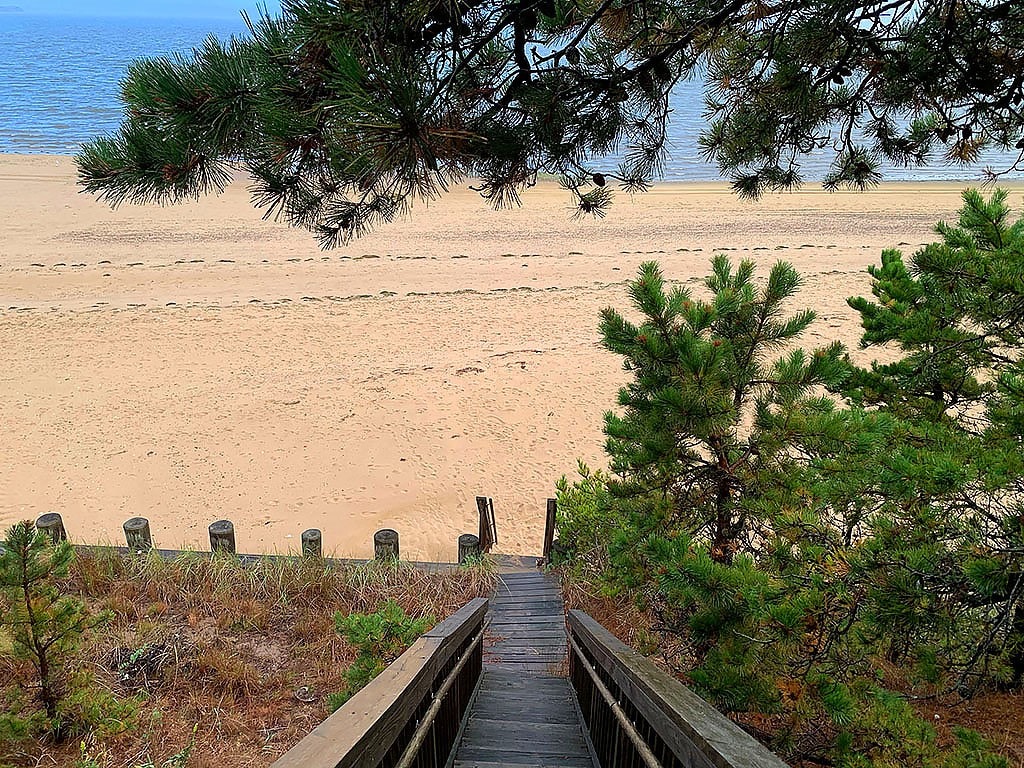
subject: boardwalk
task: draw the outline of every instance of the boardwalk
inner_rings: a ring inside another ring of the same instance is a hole
[[[491,603],[489,617],[490,622],[484,656],[483,680],[454,763],[455,768],[522,768],[544,766],[563,766],[567,768],[595,768],[584,738],[566,672],[566,639],[564,609],[558,585],[550,578],[536,570],[502,573],[501,582]]]
[[[566,618],[559,586],[526,558],[500,559],[500,585],[491,599],[475,598],[422,636],[391,665],[278,760],[273,768],[599,768],[785,768],[785,764],[738,726],[645,657],[625,645],[585,613],[572,610]]]

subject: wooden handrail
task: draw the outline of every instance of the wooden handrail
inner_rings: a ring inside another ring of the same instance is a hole
[[[732,721],[649,660],[623,643],[585,613],[575,610],[569,612],[567,625],[570,643],[570,679],[576,692],[583,717],[602,768],[619,768],[623,766],[650,765],[652,758],[666,768],[785,768],[785,763]]]
[[[390,768],[397,765],[410,744],[419,743],[417,765],[433,768],[443,767],[453,747],[482,669],[482,646],[479,640],[488,603],[486,598],[476,598],[418,639],[411,647],[364,688],[273,764],[272,768]],[[429,710],[436,716],[423,726],[429,730],[430,739],[417,734],[417,728]],[[453,680],[448,679],[458,667]]]

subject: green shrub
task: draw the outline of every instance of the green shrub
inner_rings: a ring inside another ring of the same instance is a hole
[[[605,347],[622,356],[630,378],[619,394],[619,411],[605,415],[609,475],[581,471],[581,481],[559,483],[562,532],[574,568],[637,598],[684,662],[691,685],[725,711],[771,714],[773,746],[798,759],[853,768],[993,768],[1005,764],[978,735],[962,731],[954,748],[939,748],[934,730],[899,693],[970,696],[981,688],[1024,686],[1024,318],[1024,219],[1012,220],[1004,191],[986,198],[968,190],[957,226],[939,224],[939,239],[908,258],[891,249],[870,270],[873,297],[849,300],[862,319],[864,347],[884,347],[883,362],[860,368],[835,344],[807,352],[796,346],[815,314],[788,308],[801,282],[793,268],[780,262],[759,282],[752,263],[714,257],[705,300],[667,283],[656,263],[644,264],[629,289],[635,323],[612,308],[601,313]],[[603,575],[588,570],[597,553],[607,558]]]
[[[1006,759],[992,753],[992,746],[974,731],[958,728],[954,731],[956,743],[950,750],[939,747],[935,728],[916,714],[906,700],[887,691],[875,689],[869,691],[857,720],[857,732],[846,731],[840,734],[837,742],[835,768],[868,768],[914,766],[918,768],[1009,768]]]
[[[593,471],[580,460],[577,470],[578,478],[571,484],[565,475],[556,483],[557,495],[556,527],[558,532],[558,546],[553,558],[553,565],[565,563],[587,566],[596,571],[607,565],[609,547],[622,527],[623,517],[616,506],[612,504],[607,488],[608,475],[600,470]]]
[[[334,617],[336,630],[357,650],[357,657],[345,674],[346,690],[328,695],[328,704],[330,711],[334,712],[371,681],[434,623],[434,619],[429,616],[416,618],[408,616],[399,604],[389,600],[377,612],[370,614],[355,613],[346,615],[339,612]]]

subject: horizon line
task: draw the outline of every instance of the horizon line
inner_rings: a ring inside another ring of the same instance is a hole
[[[212,16],[208,15],[182,14],[139,13],[131,12],[120,13],[112,11],[66,11],[27,9],[22,8],[21,10],[0,12],[0,18],[7,17],[45,17],[99,19],[152,20],[211,21],[236,21],[243,23],[243,15],[249,9],[240,9],[232,15],[220,15]]]

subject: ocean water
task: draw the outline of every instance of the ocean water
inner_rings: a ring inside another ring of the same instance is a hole
[[[192,20],[88,18],[15,14],[0,14],[0,152],[74,154],[80,144],[100,134],[114,132],[120,122],[119,83],[129,63],[137,58],[188,50],[200,44],[210,32],[224,38],[244,31],[243,23]]]
[[[121,115],[117,86],[128,64],[136,58],[190,50],[211,33],[222,38],[246,32],[240,16],[236,22],[189,20],[84,18],[0,13],[0,152],[73,154],[82,142],[117,129]],[[691,81],[682,83],[674,94],[670,131],[670,152],[665,174],[667,180],[718,180],[718,168],[699,159],[697,139],[702,128],[702,83]],[[888,180],[979,180],[986,165],[1001,170],[1013,162],[1009,155],[990,151],[976,166],[965,168],[940,164],[925,168],[888,168],[883,172]],[[832,158],[823,152],[806,158],[802,164],[807,181],[822,179]],[[1024,173],[1016,173],[1012,178],[1024,178]]]

